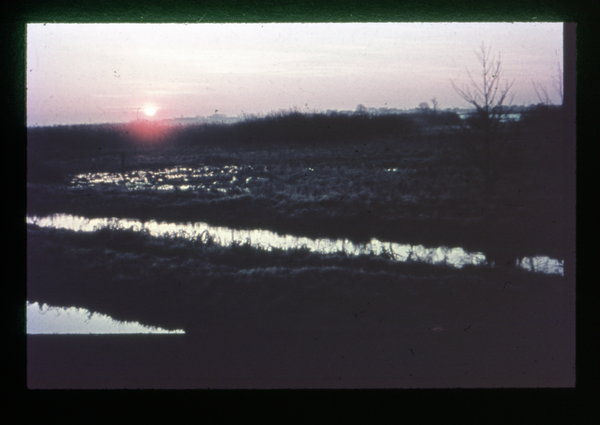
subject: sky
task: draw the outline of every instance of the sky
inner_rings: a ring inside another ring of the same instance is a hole
[[[27,126],[119,122],[127,122],[139,119],[158,120],[180,117],[208,116],[217,113],[232,116],[267,113],[295,108],[301,111],[355,110],[359,103],[366,106],[411,109],[436,97],[440,109],[471,107],[452,88],[451,79],[459,86],[470,82],[467,69],[478,82],[482,67],[475,54],[483,42],[496,57],[501,54],[503,69],[501,83],[512,82],[513,105],[539,103],[532,82],[546,86],[552,102],[561,103],[552,81],[563,67],[563,23],[412,23],[200,24],[28,24],[26,70]]]

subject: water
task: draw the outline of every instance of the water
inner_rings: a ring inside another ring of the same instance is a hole
[[[487,264],[486,256],[482,253],[469,253],[459,247],[451,248],[446,247],[428,248],[421,245],[401,244],[373,239],[366,243],[354,243],[346,239],[314,239],[289,235],[283,235],[263,229],[242,230],[210,225],[202,222],[192,223],[171,223],[151,221],[143,222],[133,219],[101,218],[92,219],[65,214],[55,214],[47,217],[27,216],[26,222],[40,226],[88,232],[108,227],[112,228],[131,229],[135,231],[146,231],[153,236],[161,236],[174,235],[186,238],[206,238],[210,235],[215,243],[225,246],[235,243],[248,243],[254,247],[261,248],[269,251],[273,249],[294,249],[302,247],[319,254],[327,254],[344,252],[348,255],[372,254],[377,255],[387,254],[391,259],[398,261],[420,261],[435,264],[444,264],[459,268],[468,265],[476,265]],[[564,262],[540,256],[518,260],[516,265],[523,269],[537,272],[563,274]]]
[[[195,168],[180,166],[155,170],[147,170],[120,172],[86,173],[76,175],[69,181],[72,188],[83,188],[90,187],[112,189],[117,188],[129,191],[159,190],[164,191],[207,191],[213,189],[223,192],[234,187],[238,188],[243,192],[251,192],[247,186],[250,182],[254,183],[266,180],[265,178],[248,178],[240,180],[238,175],[254,170],[251,166],[228,165],[222,167],[206,166]],[[258,171],[265,171],[266,167],[261,167]]]
[[[513,120],[517,121],[520,120],[521,116],[521,114],[519,113],[514,113],[510,114],[506,114],[508,115],[502,117],[501,120],[502,121]],[[459,114],[460,118],[464,120],[465,119],[470,117],[472,115],[467,113],[468,114]]]
[[[263,166],[257,167],[246,165],[227,165],[220,167],[204,165],[196,168],[179,166],[155,170],[138,170],[123,172],[84,173],[73,176],[70,181],[70,188],[88,188],[92,187],[96,190],[151,191],[182,192],[205,192],[213,190],[224,193],[232,190],[236,193],[250,193],[252,188],[270,180],[267,174],[273,171],[270,167]],[[388,168],[380,171],[385,172],[395,172],[412,173],[417,170],[411,169]],[[314,168],[308,167],[308,171],[315,172]],[[255,175],[248,176],[251,172]]]
[[[517,266],[528,271],[548,273],[554,273],[564,275],[564,262],[558,261],[558,260],[543,256],[538,256],[534,257],[527,257],[519,260]]]
[[[49,306],[44,304],[40,307],[37,302],[32,303],[26,302],[27,334],[141,334],[184,334],[184,330],[178,330],[170,331],[159,328],[146,326],[142,325],[137,322],[122,322],[116,321],[110,317],[103,314],[89,312],[88,310],[79,308],[71,307],[70,308]]]

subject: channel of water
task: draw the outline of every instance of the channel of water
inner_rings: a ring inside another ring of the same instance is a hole
[[[428,248],[421,245],[400,244],[373,239],[366,243],[354,243],[346,239],[313,239],[288,235],[283,235],[263,229],[242,230],[210,225],[202,222],[192,223],[171,223],[151,221],[142,222],[134,219],[102,218],[93,219],[65,214],[55,214],[47,217],[27,216],[26,222],[40,226],[88,232],[108,227],[138,231],[146,231],[153,236],[177,236],[187,238],[206,238],[209,234],[215,243],[225,246],[235,243],[249,243],[251,246],[268,250],[277,249],[292,249],[304,247],[315,253],[326,254],[344,252],[348,255],[372,254],[376,255],[387,254],[396,261],[420,261],[435,264],[445,264],[460,268],[466,265],[480,265],[486,263],[486,256],[482,253],[469,253],[458,247],[450,248],[446,247]],[[518,259],[517,266],[523,269],[543,273],[564,274],[564,262],[542,256]]]
[[[367,243],[356,244],[346,239],[313,239],[288,235],[282,235],[262,229],[248,230],[241,230],[209,225],[205,223],[169,223],[152,221],[144,222],[130,219],[102,218],[93,219],[65,214],[55,214],[47,217],[27,216],[26,222],[33,225],[76,231],[91,232],[107,227],[139,231],[146,230],[151,236],[160,236],[175,235],[187,238],[212,236],[214,242],[224,246],[234,243],[247,243],[267,250],[305,247],[313,252],[324,254],[342,252],[351,255],[370,254],[379,255],[385,252],[397,261],[421,261],[436,264],[446,264],[459,268],[469,264],[486,264],[486,256],[481,253],[469,253],[460,248],[426,248],[420,245],[413,245],[384,242],[374,239]],[[158,328],[147,327],[135,322],[118,322],[107,316],[97,313],[91,313],[85,309],[41,306],[27,302],[27,334],[128,334],[151,333],[184,333],[183,330],[168,331]],[[542,256],[522,259],[517,262],[519,268],[538,272],[563,274],[564,263]]]

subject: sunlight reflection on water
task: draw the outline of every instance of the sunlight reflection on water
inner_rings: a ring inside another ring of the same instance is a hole
[[[204,191],[210,189],[210,185],[221,189],[242,183],[234,175],[241,171],[252,169],[248,166],[242,167],[235,165],[227,165],[223,167],[204,166],[195,169],[186,167],[174,167],[155,170],[143,170],[120,172],[86,173],[74,176],[70,182],[73,188],[82,188],[93,186],[104,188],[121,188],[129,191],[150,190],[199,190]],[[245,184],[250,180],[244,180]],[[215,181],[215,177],[220,179]]]
[[[429,248],[418,245],[401,244],[390,242],[384,242],[374,239],[366,243],[354,243],[346,239],[313,239],[288,235],[282,235],[263,229],[243,230],[214,226],[202,222],[192,223],[171,223],[151,221],[143,222],[132,219],[102,218],[91,219],[65,214],[56,214],[46,217],[27,216],[26,222],[40,226],[90,232],[106,227],[147,231],[151,236],[160,236],[175,235],[187,238],[205,237],[209,234],[215,243],[226,246],[236,243],[245,243],[268,250],[277,249],[294,249],[303,247],[315,253],[326,254],[344,252],[348,255],[359,255],[363,254],[384,255],[396,261],[414,261],[435,264],[445,264],[460,268],[468,264],[477,265],[486,264],[486,256],[481,253],[469,253],[458,247],[452,248],[443,247]],[[517,267],[537,272],[563,274],[564,263],[542,256],[520,260]]]
[[[271,181],[270,177],[258,175],[248,176],[248,172],[259,173],[274,173],[267,167],[254,168],[249,165],[240,165],[210,166],[206,165],[195,168],[177,166],[152,170],[139,170],[116,172],[85,173],[76,175],[71,179],[70,184],[72,188],[79,188],[94,187],[98,189],[115,189],[131,191],[160,190],[185,190],[201,192],[205,192],[213,188],[220,192],[226,193],[227,188],[238,188],[245,192],[249,192],[248,186],[254,186],[258,184]],[[403,174],[412,173],[417,170],[407,169],[390,168],[381,170],[382,173],[389,172],[399,172]],[[315,168],[309,167],[305,169],[315,173]]]

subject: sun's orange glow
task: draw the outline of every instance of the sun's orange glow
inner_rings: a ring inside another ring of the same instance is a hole
[[[134,140],[134,141],[146,143],[155,143],[168,142],[170,134],[173,132],[173,128],[169,126],[163,125],[161,123],[144,120],[137,120],[123,125],[122,129],[124,133]]]
[[[156,112],[156,108],[152,106],[147,106],[145,109],[145,114],[149,116],[153,116]]]

